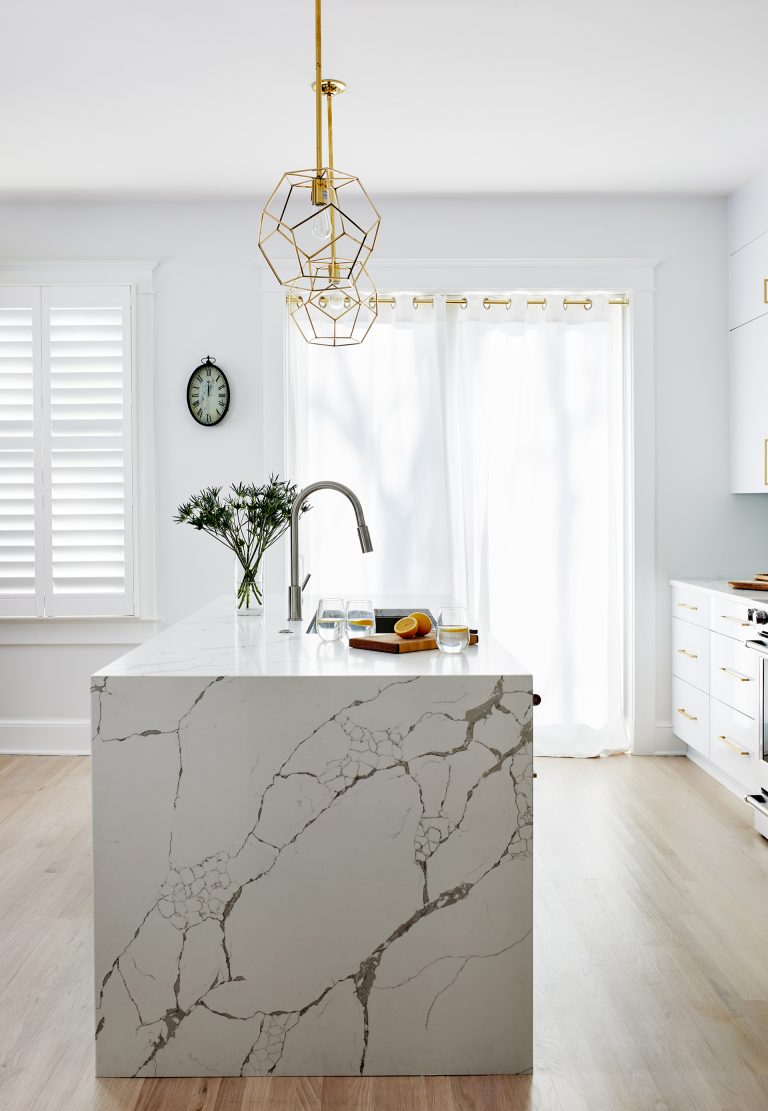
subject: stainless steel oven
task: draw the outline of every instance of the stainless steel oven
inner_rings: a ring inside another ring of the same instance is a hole
[[[754,626],[754,636],[747,641],[747,646],[756,652],[759,658],[758,673],[759,707],[759,753],[763,761],[768,764],[768,721],[766,717],[766,709],[768,705],[768,669],[766,665],[768,661],[768,611],[750,607],[748,611],[748,622]]]

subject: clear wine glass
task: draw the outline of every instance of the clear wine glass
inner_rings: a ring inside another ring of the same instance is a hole
[[[344,600],[339,597],[327,597],[320,599],[317,612],[316,623],[318,635],[325,641],[334,641],[340,639],[345,619]]]
[[[346,612],[346,629],[348,638],[359,637],[366,637],[375,631],[375,616],[372,602],[367,599],[355,599],[347,601]]]
[[[437,644],[439,649],[446,654],[457,654],[466,649],[469,643],[469,629],[467,611],[465,607],[446,607],[439,613],[437,625]]]

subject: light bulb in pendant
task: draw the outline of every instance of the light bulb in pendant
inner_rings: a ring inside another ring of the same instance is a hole
[[[311,225],[311,231],[313,236],[319,240],[324,241],[330,238],[332,230],[330,217],[328,207],[325,207],[312,218]]]
[[[335,283],[332,283],[327,293],[328,303],[331,308],[335,310],[341,309],[344,305],[344,295]]]

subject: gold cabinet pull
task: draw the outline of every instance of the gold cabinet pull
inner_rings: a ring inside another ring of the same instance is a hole
[[[678,602],[677,604],[679,608],[685,608],[694,611],[698,611],[698,606],[689,603],[683,602]]]
[[[742,682],[747,682],[751,681],[751,677],[745,676],[738,672],[732,669],[722,666],[721,665],[720,671],[725,673],[732,677],[737,679]]]
[[[678,708],[677,711],[680,715],[684,716],[687,719],[691,721],[698,721],[697,717],[688,713],[684,708]]]
[[[730,615],[720,615],[720,618],[727,621],[738,624],[741,628],[750,628],[750,623],[741,621],[741,619],[737,617]]]
[[[765,304],[768,304],[768,278],[763,278],[763,300]]]
[[[698,655],[691,652],[683,648],[677,650],[679,654],[683,655],[691,659],[699,659]]]
[[[750,755],[749,751],[744,749],[735,743],[725,735],[718,735],[718,739],[728,747],[739,755],[745,757]]]

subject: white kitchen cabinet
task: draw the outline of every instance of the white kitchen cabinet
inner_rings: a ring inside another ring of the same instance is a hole
[[[681,585],[673,585],[672,596],[673,616],[704,628],[709,628],[710,622],[710,600],[708,595],[698,590],[693,590]]]
[[[742,642],[713,632],[710,636],[710,694],[714,698],[754,720],[758,713],[758,655]]]
[[[760,780],[759,759],[757,751],[757,732],[753,719],[722,703],[713,698],[710,703],[710,726],[709,759],[732,779],[747,786]]]
[[[768,232],[766,232],[731,255],[730,288],[730,326],[732,330],[768,313]]]
[[[745,644],[754,634],[754,626],[748,622],[748,608],[768,609],[768,592],[763,596],[734,591],[726,582],[673,580],[672,585],[672,699],[671,716],[673,733],[688,745],[688,755],[701,767],[739,793],[748,794],[758,789],[768,776],[768,768],[761,758],[761,726],[759,720],[759,656]]]
[[[731,488],[734,493],[768,492],[768,314],[734,329],[730,335],[730,420]]]
[[[694,748],[704,756],[709,757],[709,708],[710,700],[708,694],[677,678],[673,678],[673,732],[690,747]]]
[[[673,617],[673,649],[672,670],[674,676],[705,692],[709,692],[709,640],[710,634],[708,630],[681,619]]]
[[[713,631],[743,642],[749,638],[750,625],[748,618],[749,603],[732,600],[728,597],[712,596],[710,608],[711,619],[710,626]]]

